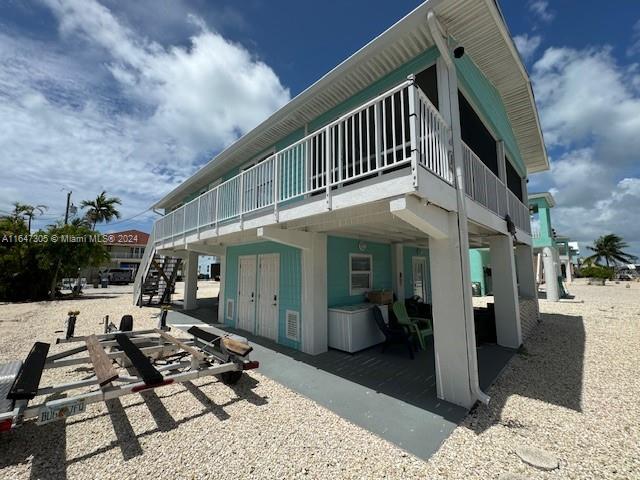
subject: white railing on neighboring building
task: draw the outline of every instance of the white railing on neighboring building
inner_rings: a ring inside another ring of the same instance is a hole
[[[541,237],[541,233],[539,228],[532,228],[531,235],[532,238],[537,239]]]
[[[428,99],[411,81],[407,81],[351,111],[319,130],[314,132],[164,216],[156,222],[157,232],[155,240],[159,241],[186,234],[233,219],[242,220],[243,216],[261,210],[271,209],[277,212],[280,205],[291,200],[324,192],[329,198],[332,190],[345,184],[404,165],[409,165],[412,160],[412,149],[417,149],[416,161],[446,182],[453,183],[453,175],[448,150],[450,131],[441,115]],[[415,140],[411,135],[415,131]]]
[[[529,209],[517,197],[482,161],[463,141],[463,155],[465,179],[465,193],[471,198],[484,206],[502,218],[508,215],[516,226],[527,233],[531,233]]]

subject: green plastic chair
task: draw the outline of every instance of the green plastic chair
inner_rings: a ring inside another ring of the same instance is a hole
[[[413,317],[409,317],[404,302],[398,301],[393,304],[392,308],[399,325],[406,329],[411,335],[416,337],[422,349],[426,349],[425,340],[427,337],[433,333],[432,323],[431,319]]]

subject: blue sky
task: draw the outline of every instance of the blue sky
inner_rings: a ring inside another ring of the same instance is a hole
[[[123,220],[105,229],[148,228],[154,215],[144,211],[156,200],[218,152],[420,3],[408,0],[330,1],[321,2],[248,0],[244,1],[168,0],[117,1],[113,0],[6,0],[0,3],[0,155],[5,170],[0,179],[0,212],[9,210],[13,201],[50,206],[40,224],[50,223],[64,213],[65,188],[73,190],[75,204],[104,190],[123,199]],[[599,235],[612,232],[621,233],[640,256],[640,4],[632,0],[620,1],[615,9],[584,1],[504,0],[500,4],[532,79],[553,171],[530,177],[529,191],[551,190],[559,203],[552,214],[557,231],[580,241],[583,246]]]

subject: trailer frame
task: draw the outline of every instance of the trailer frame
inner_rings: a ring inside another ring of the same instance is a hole
[[[243,337],[232,335],[217,335],[193,326],[189,331],[193,339],[177,339],[160,328],[126,332],[112,331],[104,334],[57,339],[56,343],[85,343],[66,351],[47,356],[42,366],[42,350],[49,345],[36,342],[32,354],[38,345],[39,363],[36,365],[30,354],[20,366],[20,371],[14,375],[12,388],[6,395],[5,401],[13,400],[12,408],[0,413],[0,432],[15,429],[26,421],[36,418],[39,425],[85,412],[86,405],[105,401],[163,386],[185,382],[208,376],[220,376],[224,383],[232,384],[238,381],[245,370],[259,368],[259,362],[248,359],[251,348]],[[95,373],[89,379],[40,387],[40,377],[45,369],[59,368],[90,363]],[[31,401],[37,397],[86,387],[99,387],[90,391],[29,405]],[[19,382],[27,386],[19,398],[13,398]],[[37,379],[31,378],[19,380],[28,374],[37,375]],[[69,358],[87,351],[89,356]],[[123,374],[123,369],[130,366],[128,374]],[[1,377],[7,386],[8,377]],[[114,362],[120,366],[119,372],[115,367]]]

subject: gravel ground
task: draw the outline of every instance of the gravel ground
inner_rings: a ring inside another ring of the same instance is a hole
[[[543,322],[490,391],[492,404],[476,408],[429,462],[422,461],[254,371],[232,389],[210,378],[125,397],[109,404],[92,404],[85,414],[39,428],[29,423],[15,432],[0,436],[0,478],[147,478],[151,477],[236,478],[496,478],[507,472],[518,473],[527,478],[640,478],[640,383],[635,375],[640,362],[640,283],[627,290],[624,285],[571,287],[577,298],[554,304],[542,301]],[[54,342],[69,310],[81,310],[76,334],[102,331],[101,317],[108,313],[115,322],[125,313],[134,314],[136,329],[155,325],[157,309],[131,307],[130,287],[115,287],[83,300],[0,305],[0,362],[25,356],[34,340]],[[519,445],[538,446],[556,455],[561,469],[543,473],[521,462],[513,452]],[[64,381],[87,374],[79,369],[58,369],[47,372],[43,382]],[[52,352],[63,350],[62,346],[52,346]]]

